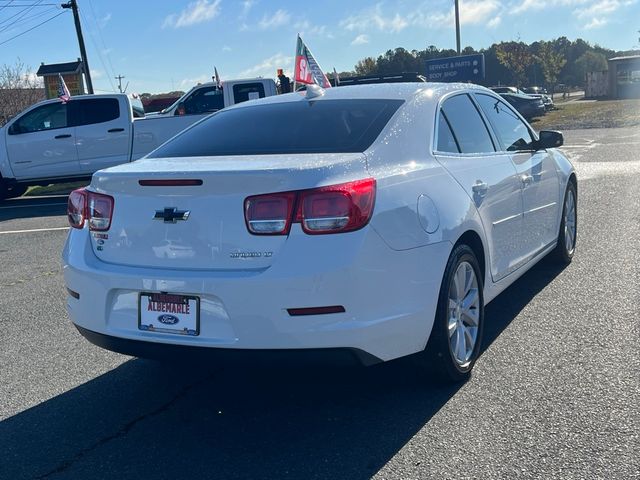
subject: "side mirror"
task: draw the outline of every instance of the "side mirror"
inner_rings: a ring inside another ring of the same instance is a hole
[[[18,123],[14,123],[9,127],[8,132],[9,135],[15,135],[23,133]]]
[[[563,134],[559,131],[545,130],[539,131],[539,139],[536,145],[537,149],[556,148],[562,146],[564,142]]]

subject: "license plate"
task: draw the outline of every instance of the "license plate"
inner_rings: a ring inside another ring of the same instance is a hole
[[[157,293],[143,292],[139,294],[138,311],[138,326],[139,330],[195,336],[200,334],[199,322],[200,310],[200,297],[165,293]]]

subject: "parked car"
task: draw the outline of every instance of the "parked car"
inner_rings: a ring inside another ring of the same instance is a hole
[[[548,111],[554,109],[554,102],[552,98],[548,93],[547,89],[541,87],[533,86],[529,87],[523,88],[523,92],[529,95],[535,96],[536,95],[541,95],[542,98],[545,105],[545,109]]]
[[[490,87],[495,92],[501,94],[509,94],[526,95],[534,98],[538,98],[542,99],[546,112],[554,108],[554,103],[551,97],[545,93],[535,91],[531,91],[521,90],[516,87],[502,86]],[[533,87],[532,88],[538,89],[541,87]]]
[[[528,120],[545,114],[546,110],[542,99],[523,94],[507,92],[507,93],[495,92],[497,93],[514,107],[524,118]],[[493,87],[492,90],[496,91]]]
[[[68,214],[71,227],[62,255],[69,316],[84,337],[103,348],[136,356],[171,359],[193,352],[210,356],[343,354],[366,365],[410,355],[417,364],[452,381],[465,381],[480,353],[487,304],[547,254],[566,264],[575,252],[577,184],[573,166],[560,151],[562,133],[550,131],[535,132],[510,105],[488,89],[470,84],[408,83],[322,89],[310,86],[305,96],[294,92],[224,109],[178,135],[142,160],[96,172],[89,187],[70,194]]]
[[[89,179],[95,171],[111,166],[133,161],[147,154],[184,129],[214,111],[243,101],[275,95],[275,82],[271,79],[245,79],[226,82],[222,88],[209,84],[197,86],[160,114],[145,116],[141,101],[123,94],[74,96],[67,104],[56,99],[40,102],[21,113],[0,130],[0,200],[22,195],[29,186]]]

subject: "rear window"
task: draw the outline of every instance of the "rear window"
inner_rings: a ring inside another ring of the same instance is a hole
[[[333,153],[363,152],[372,144],[389,120],[402,104],[403,100],[369,99],[335,100],[301,101],[267,104],[221,111],[196,124],[150,154],[149,158],[237,155],[275,154]]]

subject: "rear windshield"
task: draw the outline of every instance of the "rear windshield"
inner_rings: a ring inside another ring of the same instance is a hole
[[[339,100],[299,101],[267,104],[221,111],[196,124],[150,154],[149,158],[237,155],[363,152],[372,144],[389,120],[402,104],[403,100],[369,99]]]

